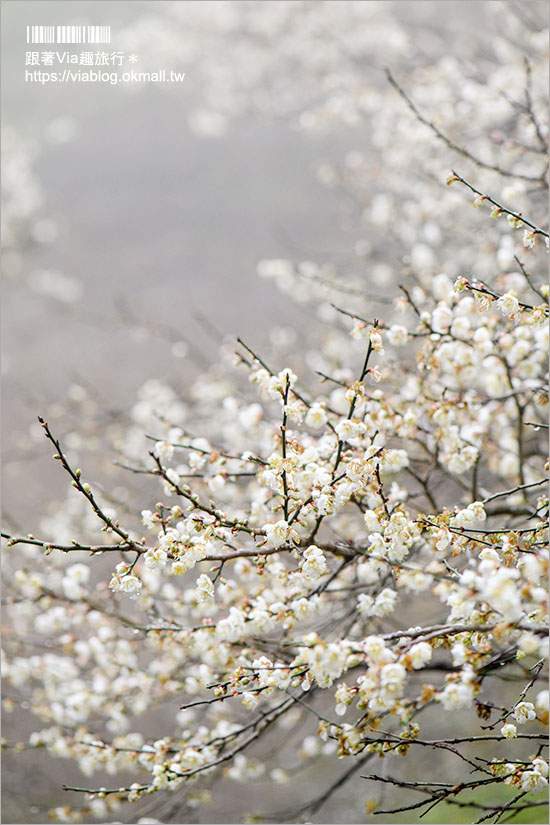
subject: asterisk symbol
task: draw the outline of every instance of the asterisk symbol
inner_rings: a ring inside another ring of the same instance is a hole
[[[138,56],[135,54],[130,54],[128,59],[129,61],[129,63],[136,63],[138,59]]]

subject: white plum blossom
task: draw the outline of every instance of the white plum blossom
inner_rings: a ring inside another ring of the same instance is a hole
[[[369,532],[380,532],[381,526],[378,515],[374,511],[366,510],[363,515],[364,522]]]
[[[90,578],[90,569],[88,565],[78,563],[67,567],[61,583],[65,594],[70,599],[75,600],[81,598],[85,593],[85,587]]]
[[[387,570],[387,566],[380,562],[371,560],[358,563],[356,571],[358,580],[364,584],[374,584],[379,581],[385,570]]]
[[[382,458],[382,466],[386,471],[397,472],[405,467],[409,465],[409,459],[406,451],[401,449],[392,449],[384,451]]]
[[[323,576],[327,571],[327,564],[325,555],[321,549],[313,545],[312,545],[303,551],[303,560],[301,563],[300,567],[304,575],[309,579],[314,580]]]
[[[350,332],[350,336],[356,340],[360,340],[368,336],[369,331],[367,324],[356,319]]]
[[[245,616],[243,612],[235,607],[231,607],[228,616],[218,622],[216,632],[219,639],[230,641],[235,641],[243,634],[245,627]]]
[[[439,699],[446,710],[451,711],[458,710],[463,708],[470,707],[473,701],[473,688],[471,684],[455,682],[450,682],[439,695]]]
[[[406,678],[406,669],[401,663],[390,663],[382,667],[380,674],[380,681],[383,686],[398,684],[400,685]]]
[[[407,654],[413,668],[417,669],[421,668],[431,660],[432,656],[432,647],[426,642],[419,642],[411,646],[411,647]]]
[[[536,707],[539,712],[544,712],[548,713],[549,705],[549,690],[543,690],[538,693],[536,697],[535,703]]]
[[[521,788],[523,792],[542,793],[548,786],[548,779],[537,771],[524,771],[521,776]]]
[[[470,526],[476,525],[486,519],[486,514],[481,502],[475,502],[472,504],[468,505],[468,507],[458,512],[453,518],[452,522],[453,526],[462,527],[466,528]]]
[[[391,344],[394,346],[403,346],[407,343],[409,339],[409,335],[407,330],[403,325],[393,324],[388,330],[386,335],[389,342]]]
[[[211,603],[214,599],[214,586],[212,581],[206,574],[202,574],[196,581],[196,591],[199,602],[206,603]]]
[[[519,577],[518,571],[514,569],[501,568],[493,574],[487,577],[481,584],[481,590],[486,601],[508,619],[513,621],[518,619],[522,614],[521,596],[517,584]]]
[[[531,231],[526,229],[523,234],[522,245],[527,249],[533,248],[535,245],[535,240],[536,236],[534,231],[532,229]]]
[[[267,541],[269,545],[275,548],[281,547],[291,540],[294,532],[286,520],[282,519],[275,523],[264,525],[264,528]]]
[[[532,761],[533,768],[536,772],[540,773],[542,777],[548,778],[549,774],[549,766],[547,761],[540,757],[535,757]]]
[[[386,646],[384,641],[382,638],[375,636],[369,636],[363,641],[362,646],[370,660],[374,662],[381,663],[392,661],[395,657],[391,650]]]
[[[380,331],[376,330],[372,330],[369,334],[369,338],[372,349],[382,355],[384,354],[383,341]]]
[[[334,643],[330,643],[325,645],[318,644],[304,651],[298,659],[308,664],[310,675],[317,683],[321,687],[330,687],[334,680],[338,678],[344,670],[347,657],[347,651],[339,645]]]
[[[138,596],[142,588],[142,582],[136,577],[132,575],[125,575],[120,580],[117,588],[113,585],[112,589],[117,589],[133,598]]]
[[[342,441],[351,441],[357,438],[366,432],[366,427],[364,423],[359,421],[348,419],[341,419],[336,425],[335,429],[338,436]]]
[[[504,316],[511,318],[513,317],[519,312],[519,303],[517,297],[510,293],[506,293],[497,300],[497,306]]]
[[[158,458],[171,459],[174,453],[174,446],[170,442],[166,441],[157,441],[154,446],[153,450],[154,454]]]
[[[166,565],[168,560],[166,551],[161,548],[151,548],[144,554],[143,561],[145,566],[151,569],[163,569]]]
[[[437,306],[432,315],[432,326],[435,332],[444,333],[448,330],[451,324],[453,317],[451,309],[443,302]]]
[[[515,720],[520,724],[525,724],[536,719],[536,711],[534,706],[531,702],[521,701],[514,708],[513,715]]]
[[[174,301],[155,295],[163,310],[154,326],[169,355],[188,354],[189,364],[148,356],[157,373],[144,381],[127,409],[108,416],[99,399],[113,393],[109,371],[98,395],[77,384],[48,407],[48,420],[14,437],[10,450],[25,450],[25,468],[45,433],[57,457],[53,467],[73,483],[68,496],[44,515],[32,499],[33,473],[24,507],[13,507],[23,529],[5,539],[3,561],[7,584],[4,643],[5,708],[23,727],[4,757],[31,746],[37,759],[64,758],[88,778],[89,791],[73,808],[54,799],[52,817],[62,821],[119,820],[119,805],[155,794],[158,811],[169,810],[169,791],[182,792],[190,809],[216,800],[218,778],[240,782],[235,818],[254,808],[252,780],[287,781],[296,806],[324,799],[302,781],[298,756],[310,776],[352,776],[354,759],[399,755],[405,768],[385,771],[386,785],[409,778],[422,741],[455,741],[457,756],[480,762],[492,783],[485,819],[497,819],[507,798],[501,781],[526,794],[547,790],[548,770],[538,738],[548,720],[547,659],[548,506],[546,441],[548,324],[546,256],[547,29],[536,8],[518,16],[501,4],[482,2],[457,39],[449,14],[412,24],[397,3],[217,3],[214,15],[201,3],[158,3],[119,32],[121,49],[139,53],[140,69],[158,65],[160,53],[186,72],[186,112],[190,128],[214,140],[240,121],[300,130],[304,153],[330,147],[324,159],[308,163],[319,184],[336,194],[351,241],[329,256],[333,238],[313,245],[297,237],[294,256],[259,261],[264,314],[250,310],[258,350],[226,338],[207,369],[201,342],[185,343],[177,330],[187,325]],[[35,292],[34,247],[52,231],[32,217],[48,202],[33,188],[17,139],[8,136],[7,268],[19,298],[25,278]],[[457,803],[466,805],[477,780],[461,758],[452,779]],[[227,303],[219,319],[221,329],[236,328]],[[117,464],[92,482],[103,463],[102,451]],[[280,325],[269,331],[263,320],[282,311]],[[490,707],[495,736],[482,732]],[[79,455],[90,482],[71,463]],[[309,246],[312,260],[300,260],[298,249]]]
[[[157,525],[157,520],[154,515],[152,511],[147,509],[141,511],[142,524],[150,529],[154,529]]]
[[[358,609],[361,614],[365,616],[370,616],[381,617],[390,614],[395,608],[397,600],[397,592],[390,588],[384,588],[375,598],[367,594],[360,594],[358,598]]]
[[[324,404],[316,402],[311,405],[306,414],[305,418],[305,422],[307,426],[317,429],[323,427],[327,421],[327,413]]]

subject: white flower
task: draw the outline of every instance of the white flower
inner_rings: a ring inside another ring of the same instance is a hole
[[[171,574],[175,576],[184,575],[193,565],[190,560],[179,559],[179,560],[174,561],[171,567]]]
[[[518,641],[518,646],[521,651],[527,655],[535,654],[539,649],[540,641],[538,635],[528,632],[523,632]]]
[[[312,616],[316,611],[319,603],[311,599],[299,598],[300,599],[295,599],[289,604],[297,620],[304,620]]]
[[[361,482],[363,478],[366,468],[364,461],[358,458],[354,458],[346,465],[346,474],[349,479],[353,482]]]
[[[442,552],[448,547],[451,541],[451,534],[449,530],[444,527],[438,531],[435,535],[436,540],[435,547],[437,551]]]
[[[479,553],[479,558],[483,561],[490,564],[491,568],[495,568],[500,565],[500,558],[498,552],[494,548],[486,547]]]
[[[432,654],[432,647],[426,642],[420,642],[413,645],[408,652],[408,657],[414,669],[418,669],[431,660]]]
[[[337,715],[341,716],[345,715],[347,708],[352,702],[355,695],[353,689],[349,688],[345,683],[340,683],[335,693],[336,706],[335,711]]]
[[[357,437],[366,432],[366,428],[365,423],[349,419],[341,419],[336,426],[335,429],[338,436],[342,441],[349,441]]]
[[[141,513],[142,521],[143,525],[151,529],[152,529],[156,526],[157,520],[155,520],[154,515],[151,510],[142,510]]]
[[[305,420],[306,425],[313,428],[319,428],[325,425],[327,421],[327,413],[323,402],[316,402],[311,405],[306,415]]]
[[[165,474],[167,479],[163,486],[164,491],[168,495],[173,492],[179,484],[180,480],[180,475],[172,468],[167,469]]]
[[[467,509],[471,511],[474,516],[475,520],[482,521],[486,520],[486,514],[484,509],[483,502],[476,501],[468,505]]]
[[[384,354],[384,351],[382,337],[379,331],[373,329],[370,333],[369,337],[371,345],[373,350],[380,353],[380,354]]]
[[[548,778],[549,774],[549,765],[542,757],[537,757],[532,760],[533,769],[542,775],[543,777]]]
[[[444,462],[449,471],[458,475],[463,473],[472,467],[478,456],[478,451],[475,447],[467,446],[460,450],[460,451],[444,457]]]
[[[364,650],[372,662],[385,662],[392,661],[394,655],[391,650],[385,647],[384,641],[381,637],[373,636],[369,636],[363,641],[362,646]]]
[[[301,564],[301,569],[304,575],[309,579],[316,579],[324,575],[327,570],[327,565],[325,557],[321,549],[313,545],[304,551],[303,556],[304,560]]]
[[[350,331],[350,336],[355,340],[360,340],[366,337],[368,333],[368,329],[366,324],[358,320],[354,320],[354,325]]]
[[[380,692],[369,701],[369,706],[374,710],[377,704],[382,709],[388,709],[394,706],[398,698],[402,696],[404,689],[404,683],[406,676],[406,670],[404,666],[399,663],[390,663],[383,666],[380,672]]]
[[[400,684],[406,679],[406,669],[401,663],[390,663],[383,666],[380,673],[380,681],[383,686],[386,686],[392,684]]]
[[[371,560],[369,561],[362,562],[357,565],[356,572],[358,581],[364,584],[373,584],[377,582],[384,571],[388,568],[380,562]]]
[[[288,420],[300,423],[303,421],[306,410],[302,403],[298,401],[293,402],[289,403],[284,407],[284,411],[287,416]]]
[[[512,214],[508,214],[507,217],[507,221],[509,225],[513,228],[519,228],[523,226],[523,222]]]
[[[266,534],[267,541],[272,547],[277,548],[283,546],[289,539],[292,532],[291,528],[285,519],[278,522],[264,525],[265,534]]]
[[[490,331],[485,327],[478,327],[474,333],[473,338],[475,343],[474,345],[476,349],[480,351],[482,355],[487,356],[490,354],[493,349],[493,344]]]
[[[488,577],[484,578],[482,588],[483,596],[490,605],[503,614],[503,616],[512,621],[517,620],[522,614],[521,594],[519,588],[516,584],[519,574],[516,569],[504,568],[502,567]]]
[[[284,368],[284,369],[280,371],[277,377],[280,383],[283,390],[285,389],[287,382],[290,388],[295,384],[297,380],[297,376],[293,371],[288,368]]]
[[[467,650],[464,644],[458,642],[453,645],[451,649],[451,653],[453,665],[462,665],[465,663]]]
[[[404,326],[395,324],[391,326],[387,332],[387,338],[390,343],[394,346],[403,346],[407,343],[408,339],[408,331]]]
[[[514,707],[513,716],[519,724],[524,724],[535,719],[536,717],[536,713],[534,705],[530,702],[520,702]]]
[[[536,707],[540,712],[548,711],[549,707],[549,697],[550,695],[548,690],[543,690],[538,693],[535,701]]]
[[[513,763],[505,763],[501,768],[503,775],[509,775],[504,780],[504,784],[511,784],[515,777],[516,773],[517,766]]]
[[[381,528],[380,521],[379,523],[378,517],[374,511],[366,510],[363,516],[366,527],[369,532],[378,532]]]
[[[507,317],[513,317],[519,310],[519,304],[517,299],[512,293],[506,293],[497,300],[497,308]]]
[[[263,278],[279,278],[292,277],[294,272],[294,266],[291,261],[284,259],[261,259],[257,265],[257,271],[259,276]]]
[[[196,581],[196,589],[198,601],[204,603],[210,603],[214,601],[214,586],[211,580],[206,574],[202,574]]]
[[[382,458],[382,467],[386,470],[393,472],[397,472],[405,467],[409,465],[409,459],[406,451],[402,449],[389,449],[384,451]]]
[[[235,607],[231,607],[229,614],[226,618],[218,622],[217,627],[217,637],[220,639],[230,641],[235,641],[244,633],[245,618],[245,614]]]
[[[254,693],[250,692],[243,692],[241,701],[246,708],[250,710],[254,710],[257,705],[258,705],[259,699],[258,695]]]
[[[142,587],[142,582],[136,577],[132,575],[125,575],[120,581],[119,590],[127,594],[131,597],[135,598],[139,593]]]
[[[453,517],[452,526],[457,527],[464,527],[466,528],[486,519],[486,514],[482,504],[479,502],[475,502],[464,509],[460,511]]]
[[[84,594],[84,586],[89,579],[90,573],[89,567],[83,564],[77,563],[66,570],[61,582],[65,595],[70,599],[75,601],[81,598]]]
[[[454,711],[471,705],[473,701],[473,688],[471,684],[464,683],[450,682],[439,696],[441,702],[447,711]]]
[[[367,370],[367,374],[370,382],[373,383],[380,383],[383,377],[383,373],[382,373],[377,365]]]
[[[521,780],[521,789],[526,792],[538,793],[542,793],[548,785],[548,780],[537,771],[526,771],[522,773]]]
[[[151,569],[163,569],[167,563],[167,554],[162,548],[151,548],[144,553],[143,561],[145,566]]]
[[[89,580],[90,574],[90,568],[86,565],[81,563],[77,563],[67,568],[65,572],[65,577],[70,578],[79,583],[85,583]]]
[[[535,246],[535,232],[531,230],[525,229],[523,235],[522,241],[524,248],[531,248]]]
[[[440,302],[432,314],[432,327],[435,332],[443,333],[447,332],[452,321],[453,317],[452,311],[445,303]]]
[[[357,602],[357,608],[360,614],[364,616],[371,616],[373,611],[374,599],[371,595],[367,594],[359,594]]]
[[[463,339],[468,338],[471,332],[471,325],[470,320],[466,317],[458,317],[453,320],[450,331],[453,336],[458,337]]]
[[[174,446],[167,441],[156,441],[153,451],[155,456],[158,458],[164,458],[168,459],[172,458],[174,451]]]
[[[509,739],[517,737],[517,729],[515,725],[510,723],[506,723],[501,729],[501,733],[504,738]]]
[[[164,765],[155,765],[153,768],[153,786],[158,789],[163,789],[169,787],[170,781],[167,775]]]
[[[224,488],[226,483],[225,479],[221,474],[217,474],[208,479],[207,484],[210,491],[215,494],[220,492]]]
[[[343,647],[336,643],[329,643],[327,644],[318,644],[306,650],[301,654],[309,666],[311,677],[323,688],[330,687],[333,681],[341,675],[344,669],[347,656],[347,652]]]
[[[394,610],[397,599],[397,592],[394,590],[386,587],[375,599],[372,609],[372,615],[380,617],[387,615]]]

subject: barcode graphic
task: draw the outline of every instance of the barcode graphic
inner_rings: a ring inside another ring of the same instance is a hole
[[[83,44],[87,43],[94,44],[109,44],[111,41],[111,26],[86,26],[82,25],[56,26],[39,26],[27,26],[27,43],[40,44],[70,43]]]

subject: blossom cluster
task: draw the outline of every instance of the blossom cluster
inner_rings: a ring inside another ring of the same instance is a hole
[[[298,301],[317,307],[302,347],[278,348],[264,357],[243,342],[221,352],[220,365],[199,375],[183,396],[156,377],[145,383],[123,426],[116,421],[109,433],[131,478],[111,496],[76,467],[70,455],[81,443],[73,432],[67,449],[44,420],[41,426],[72,486],[66,503],[41,523],[43,537],[8,535],[7,569],[12,581],[6,611],[5,680],[40,726],[22,745],[76,762],[91,784],[82,808],[55,808],[57,819],[107,818],[124,802],[177,790],[190,808],[209,803],[215,771],[236,783],[292,782],[287,756],[306,766],[318,759],[368,760],[454,742],[460,766],[470,772],[477,743],[495,749],[458,788],[455,764],[450,788],[475,789],[480,782],[514,785],[524,793],[541,793],[548,785],[548,765],[541,756],[549,692],[540,688],[548,656],[548,522],[546,420],[547,416],[548,288],[542,281],[547,219],[529,181],[543,182],[545,152],[526,149],[548,137],[548,126],[540,102],[541,39],[536,31],[525,35],[538,63],[526,74],[502,66],[517,50],[500,38],[501,60],[488,61],[487,80],[467,77],[453,58],[442,57],[431,74],[421,60],[405,92],[391,74],[392,105],[375,89],[367,92],[352,72],[353,56],[371,42],[380,50],[387,12],[376,4],[353,4],[354,13],[373,22],[366,35],[352,31],[349,71],[329,79],[322,47],[300,53],[299,65],[313,59],[326,82],[326,98],[316,105],[302,101],[301,127],[311,132],[334,123],[354,123],[380,109],[371,137],[386,173],[385,190],[372,194],[373,154],[352,152],[339,168],[321,163],[317,174],[328,186],[341,187],[360,208],[361,238],[354,247],[355,268],[346,282],[333,264],[264,259],[257,270]],[[293,33],[287,4],[269,3],[257,18],[241,3],[251,39],[262,41],[273,29]],[[217,121],[209,111],[192,115],[204,132],[217,133],[242,109],[233,67]],[[497,134],[485,155],[473,136],[466,155],[458,150],[474,112],[477,135]],[[468,179],[442,168],[440,152],[454,151],[470,164]],[[233,32],[239,21],[232,3],[219,5],[216,34]],[[171,713],[167,736],[155,739],[146,733],[154,711]],[[523,94],[529,79],[529,96],[518,124],[510,125],[508,96]],[[91,776],[99,772],[136,778],[122,787],[95,787]],[[428,109],[442,106],[451,138],[442,141]],[[188,4],[168,4],[167,43],[179,20]],[[389,50],[410,53],[415,45],[396,27]],[[394,242],[400,272],[392,270],[381,236]],[[204,95],[213,107],[221,93],[215,75]],[[326,19],[342,25],[338,4],[324,4]],[[285,111],[298,103],[283,77]],[[369,258],[376,262],[367,282],[356,275]],[[269,745],[269,731],[279,732],[280,762]],[[204,28],[203,10],[193,3],[194,26]],[[140,43],[140,27],[125,32],[128,42]]]

